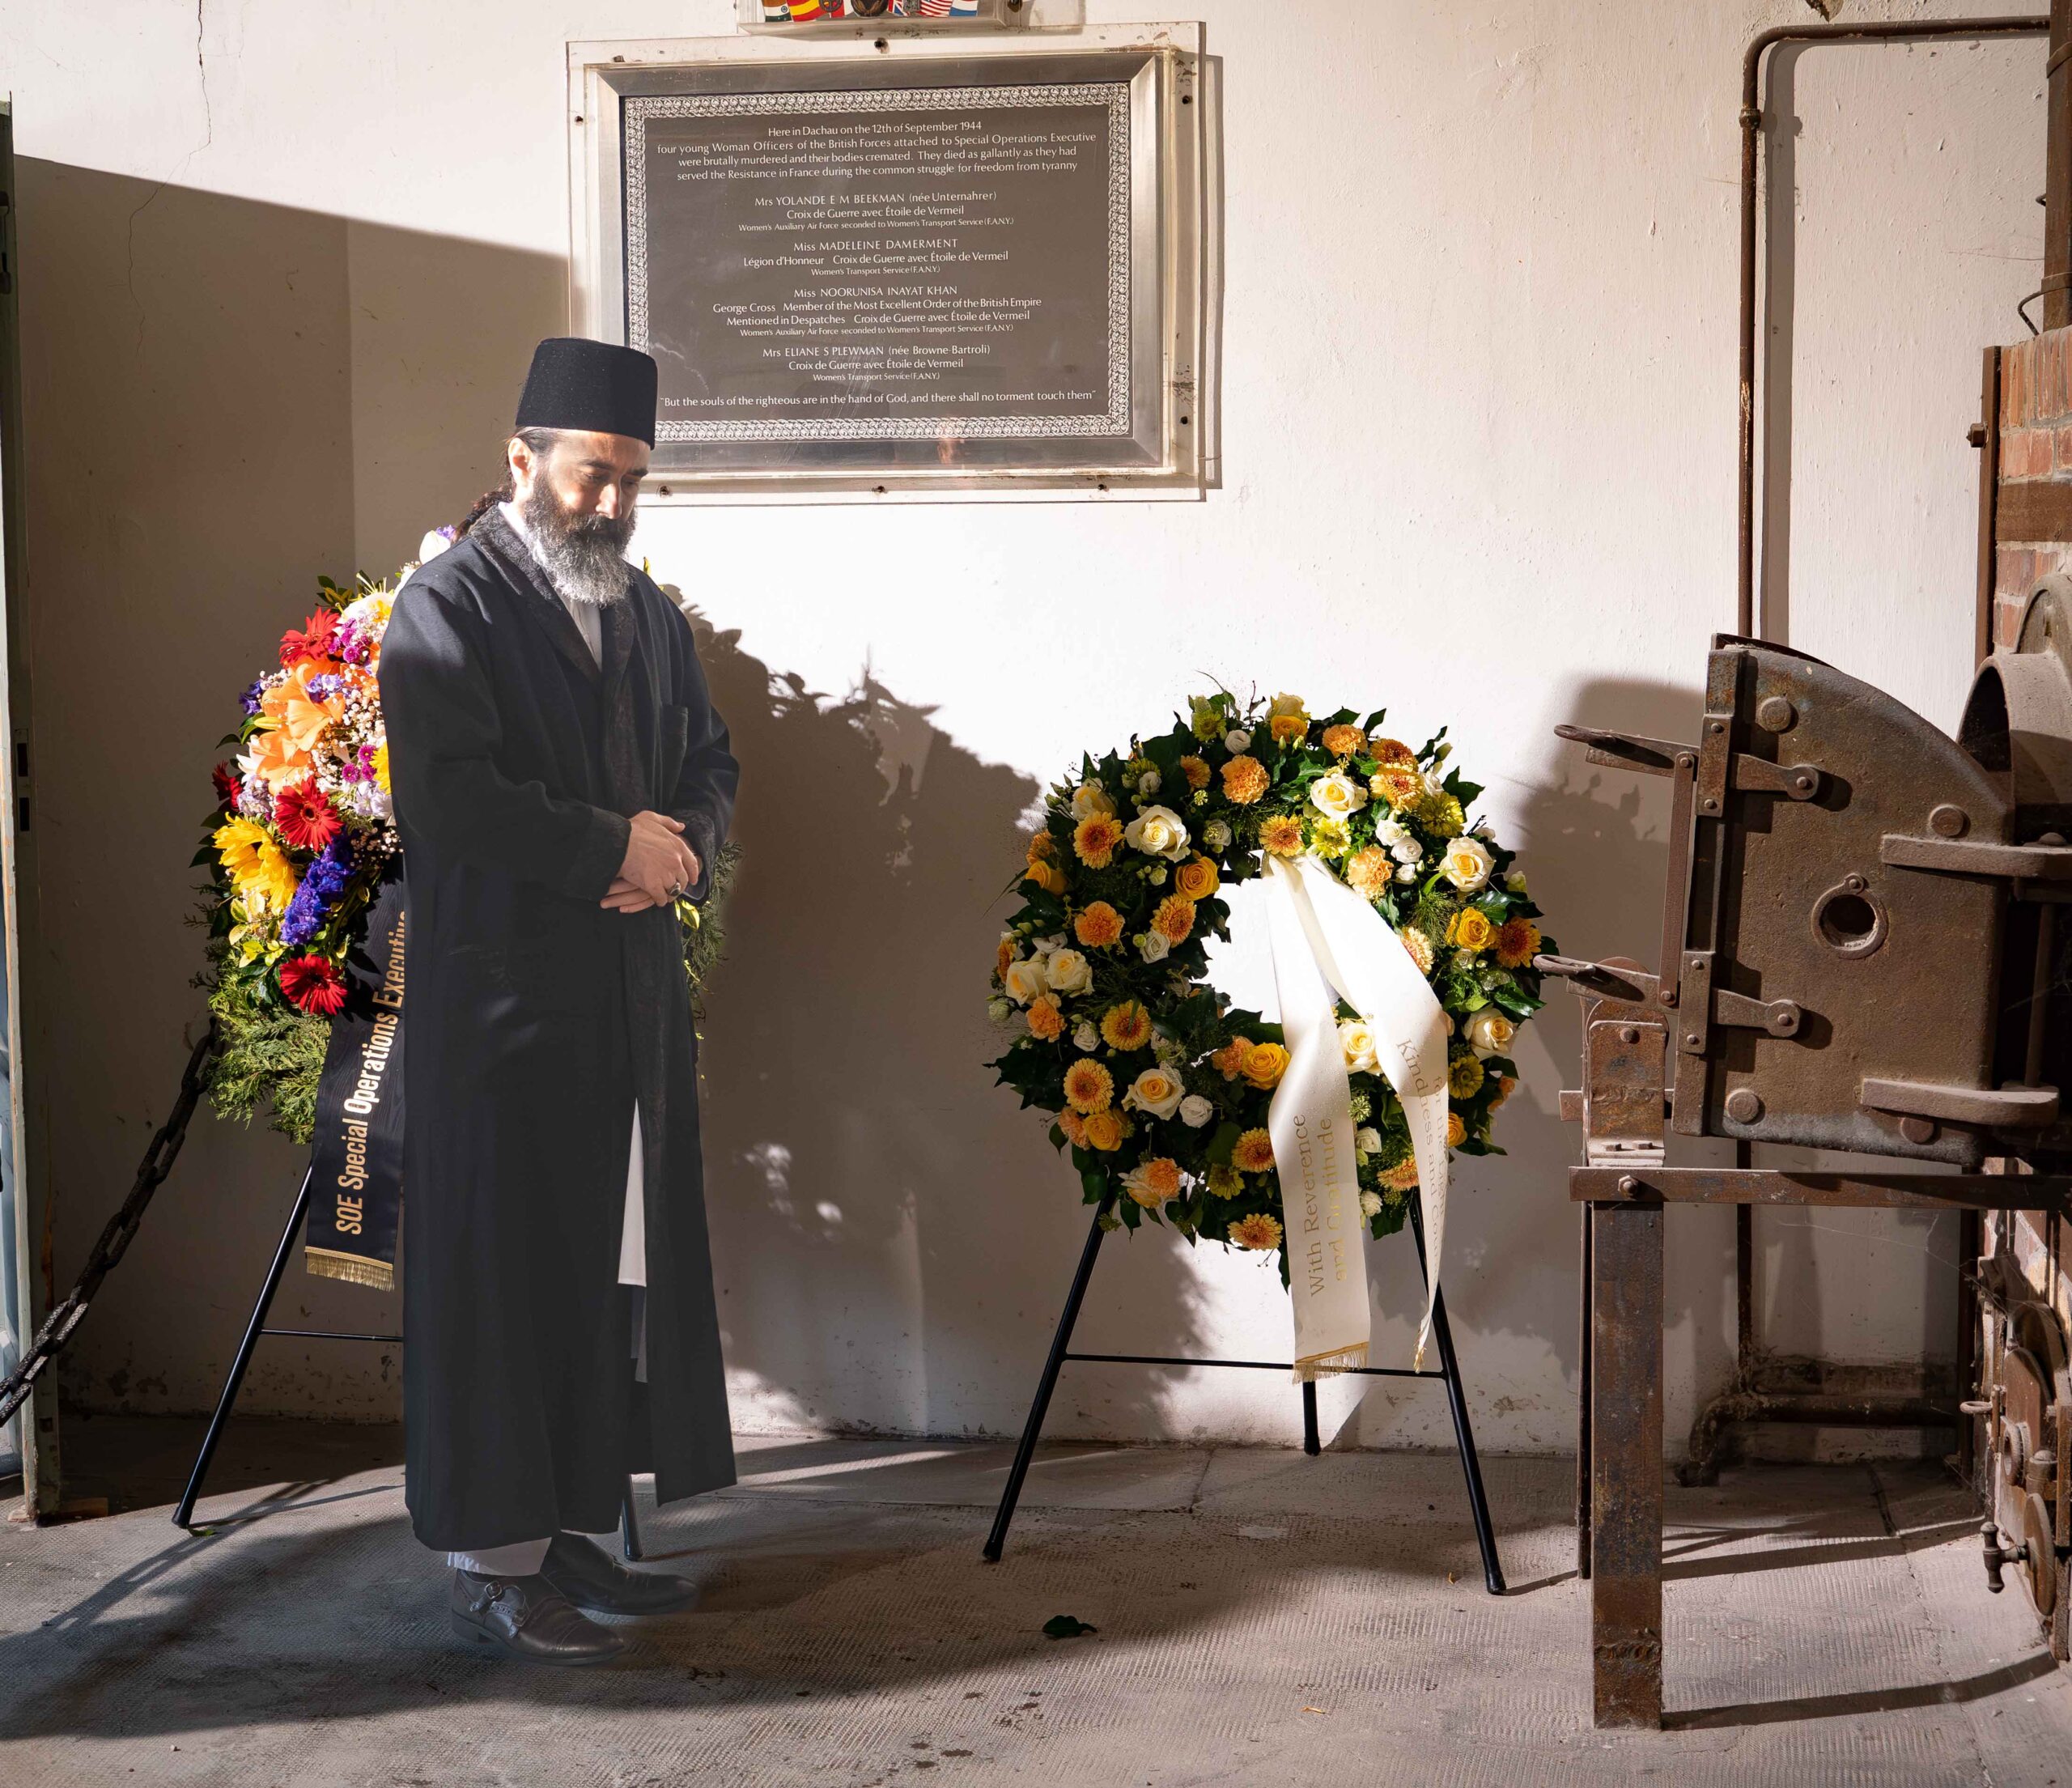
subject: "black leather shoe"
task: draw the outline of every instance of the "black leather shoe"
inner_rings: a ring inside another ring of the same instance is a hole
[[[685,1578],[629,1569],[586,1537],[563,1531],[554,1537],[541,1571],[541,1578],[577,1608],[591,1612],[633,1616],[654,1614],[683,1608],[697,1600],[698,1586]]]
[[[565,1665],[589,1664],[609,1660],[625,1650],[625,1641],[618,1634],[586,1619],[543,1575],[495,1578],[456,1569],[451,1599],[451,1620],[454,1630],[463,1637],[499,1648],[505,1654],[533,1662]]]

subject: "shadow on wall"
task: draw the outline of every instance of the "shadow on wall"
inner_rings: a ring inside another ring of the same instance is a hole
[[[1567,1192],[1566,1169],[1581,1158],[1581,1129],[1560,1122],[1556,1094],[1580,1083],[1581,1004],[1565,982],[1548,979],[1545,1007],[1524,1033],[1518,1058],[1524,1084],[1501,1114],[1497,1134],[1505,1156],[1456,1158],[1444,1282],[1475,1412],[1500,1416],[1535,1445],[1556,1449],[1573,1445],[1574,1403],[1550,1412],[1524,1401],[1537,1393],[1477,1364],[1501,1354],[1520,1361],[1551,1355],[1573,1388],[1578,1368],[1578,1218]],[[1662,932],[1668,806],[1666,782],[1587,762],[1581,747],[1563,745],[1553,764],[1560,779],[1514,796],[1519,860],[1565,955],[1594,958],[1625,955],[1654,968]],[[1666,1377],[1674,1384],[1682,1353],[1701,1399],[1719,1386],[1731,1365],[1732,1336],[1720,1331],[1722,1259],[1729,1276],[1725,1309],[1731,1319],[1732,1217],[1716,1212],[1675,1213],[1665,1280]],[[1616,678],[1585,681],[1549,695],[1546,719],[1672,738],[1696,736],[1703,705],[1698,690]],[[1396,1386],[1371,1380],[1358,1415],[1340,1433],[1360,1446],[1451,1444],[1443,1401],[1431,1387]],[[1414,1249],[1389,1245],[1374,1251],[1378,1349],[1408,1354],[1423,1304]],[[1691,1416],[1675,1400],[1666,1429],[1678,1449]],[[1499,776],[1472,762],[1464,767],[1501,790]]]
[[[713,694],[745,768],[736,831],[745,856],[728,915],[728,961],[713,989],[703,1060],[707,1199],[737,1423],[744,1427],[940,1435],[1018,1430],[1088,1221],[1073,1175],[1043,1139],[1043,1124],[981,1065],[1005,1046],[985,1016],[986,978],[1002,922],[1004,870],[1022,860],[1023,817],[1041,791],[1025,775],[977,759],[864,670],[852,690],[834,697],[769,668],[690,608]],[[1159,1433],[1162,1386],[1153,1374],[1132,1372],[1094,1385],[1069,1379],[1054,1411],[1056,1433],[1099,1438]],[[1128,1336],[1146,1350],[1187,1352],[1196,1344],[1187,1276],[1177,1261],[1129,1280]],[[1105,1281],[1097,1276],[1086,1331],[1091,1336]],[[1104,1263],[1110,1302],[1123,1274]]]
[[[129,1185],[151,1129],[164,1117],[203,1006],[189,979],[202,962],[189,863],[207,805],[208,771],[242,687],[312,604],[318,574],[391,573],[427,526],[455,517],[488,480],[532,342],[564,326],[563,261],[26,158],[18,164],[28,547],[44,936],[31,941],[57,997],[40,1048],[49,1089],[48,1170],[56,1193],[54,1272],[66,1280]],[[97,1408],[193,1411],[212,1404],[295,1191],[302,1162],[285,1140],[200,1119],[169,1183],[62,1369],[67,1395]],[[399,1405],[394,1358],[360,1344],[270,1340],[259,1351],[241,1407],[257,1412],[393,1419]],[[284,1325],[393,1331],[396,1300],[308,1276],[296,1264],[276,1309]]]

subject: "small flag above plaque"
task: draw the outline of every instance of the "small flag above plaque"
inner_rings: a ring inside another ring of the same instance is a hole
[[[1025,23],[1029,7],[1026,0],[738,0],[742,28],[756,31],[788,32],[829,27],[897,24],[917,28],[1004,27]]]

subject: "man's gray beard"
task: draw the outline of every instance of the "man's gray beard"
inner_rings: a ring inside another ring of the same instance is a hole
[[[518,506],[538,557],[556,592],[570,601],[602,607],[625,601],[630,584],[630,567],[623,556],[635,527],[631,511],[615,519],[599,516],[575,516],[565,510],[542,478]]]

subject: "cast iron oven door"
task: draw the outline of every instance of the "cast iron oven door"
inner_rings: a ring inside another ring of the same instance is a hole
[[[1998,972],[2014,810],[2006,781],[1900,703],[1816,660],[1773,644],[1722,636],[1709,658],[1706,715],[1696,757],[1680,954],[1664,965],[1675,1064],[1672,1124],[1678,1132],[1930,1160],[1976,1169],[1992,1136],[2032,1131],[2056,1116],[2057,1095],[2049,1087],[1998,1087],[1993,1075]]]

